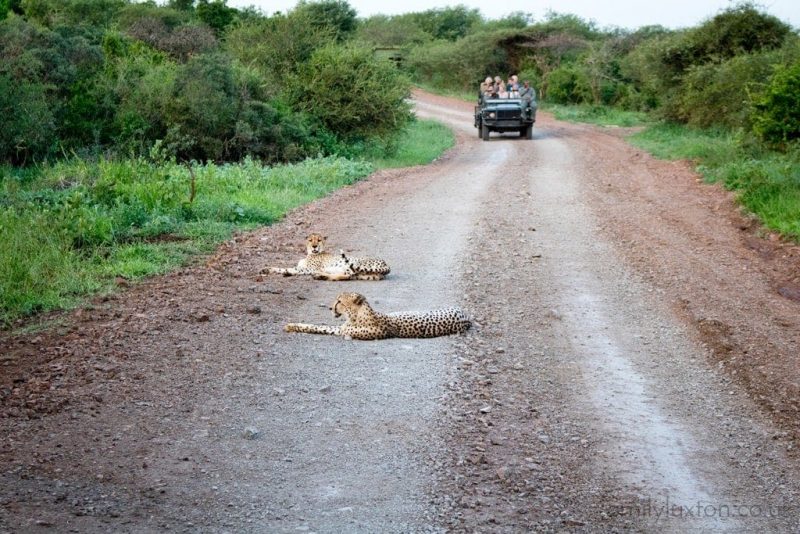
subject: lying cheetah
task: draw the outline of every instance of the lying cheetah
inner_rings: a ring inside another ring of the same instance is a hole
[[[410,338],[427,338],[466,332],[472,324],[463,311],[457,308],[449,308],[423,312],[397,312],[385,314],[374,311],[363,296],[357,293],[341,293],[332,307],[334,318],[345,314],[347,318],[346,322],[338,327],[324,326],[301,323],[290,323],[285,326],[285,331],[303,333],[337,335],[360,340],[373,340],[393,337]]]
[[[306,244],[307,256],[299,261],[296,268],[287,268],[271,267],[262,271],[286,276],[303,275],[310,275],[315,279],[332,281],[355,280],[381,280],[391,271],[388,265],[383,259],[348,257],[341,250],[339,254],[331,254],[324,251],[326,237],[316,233],[312,233],[307,237]]]

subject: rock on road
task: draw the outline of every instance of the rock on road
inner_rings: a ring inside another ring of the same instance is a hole
[[[3,360],[0,462],[0,531],[151,532],[337,532],[706,531],[710,532],[797,531],[800,494],[796,442],[798,303],[776,293],[799,256],[795,248],[755,237],[724,192],[698,184],[684,165],[655,161],[627,145],[616,133],[539,118],[533,141],[493,134],[488,143],[477,138],[469,104],[417,92],[417,114],[443,121],[456,131],[458,146],[430,166],[383,172],[290,214],[282,223],[234,238],[204,263],[148,282],[64,317],[52,331],[0,338]],[[458,304],[474,317],[474,329],[464,336],[360,342],[282,332],[285,322],[337,323],[328,310],[339,291],[360,291],[379,311],[421,310]],[[387,259],[393,272],[385,281],[329,283],[257,274],[264,265],[293,265],[303,253],[303,238],[313,230],[326,234],[332,247]]]

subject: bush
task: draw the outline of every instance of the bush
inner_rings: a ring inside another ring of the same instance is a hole
[[[56,147],[57,139],[54,116],[47,102],[45,85],[28,81],[18,82],[7,75],[0,74],[0,114],[3,118],[3,125],[0,129],[0,161],[16,164],[24,164],[30,160],[37,160],[46,157]]]
[[[776,71],[763,95],[755,104],[754,130],[759,137],[769,144],[783,148],[787,147],[789,142],[800,139],[800,61],[788,66],[782,66]]]
[[[325,128],[344,138],[366,138],[396,133],[411,118],[410,107],[406,100],[409,95],[409,83],[390,62],[376,59],[371,49],[365,47],[330,45],[316,51],[307,63],[301,66],[297,75],[290,80],[292,103],[321,122]]]
[[[547,101],[559,104],[567,104],[592,103],[592,94],[589,79],[582,70],[573,64],[568,64],[560,67],[551,72],[547,79]]]
[[[676,115],[690,125],[700,127],[723,126],[733,128],[750,127],[751,95],[760,93],[765,80],[769,79],[774,69],[775,54],[770,52],[744,55],[735,57],[720,64],[710,64],[692,68],[685,76],[677,103]]]

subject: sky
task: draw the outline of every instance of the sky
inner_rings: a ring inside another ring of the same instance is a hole
[[[366,17],[376,14],[390,15],[439,8],[461,4],[471,8],[478,8],[484,17],[495,19],[516,11],[533,14],[534,20],[541,20],[548,11],[573,14],[587,20],[592,20],[601,27],[616,27],[634,29],[642,26],[659,24],[672,29],[694,26],[733,4],[730,0],[658,0],[654,1],[624,0],[502,0],[493,2],[482,0],[346,0],[358,13],[359,17]],[[765,10],[796,28],[800,27],[800,0],[761,0],[758,4]],[[297,0],[228,0],[228,5],[236,7],[254,6],[269,14],[278,11],[288,11],[296,5]]]

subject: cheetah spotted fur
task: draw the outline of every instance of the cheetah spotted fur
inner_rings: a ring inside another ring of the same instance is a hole
[[[466,332],[471,327],[471,322],[464,312],[457,308],[448,308],[422,312],[397,312],[385,314],[374,311],[368,303],[363,295],[356,293],[341,293],[332,307],[334,317],[346,316],[346,322],[338,327],[324,326],[302,323],[291,323],[284,326],[287,332],[335,335],[362,340],[374,340],[394,337],[407,338],[428,338]]]
[[[349,257],[342,251],[338,254],[332,254],[324,251],[326,237],[317,233],[313,233],[307,237],[306,244],[307,256],[299,261],[295,268],[270,267],[264,271],[285,276],[310,275],[315,279],[332,281],[355,280],[381,280],[391,271],[388,265],[383,259]]]

